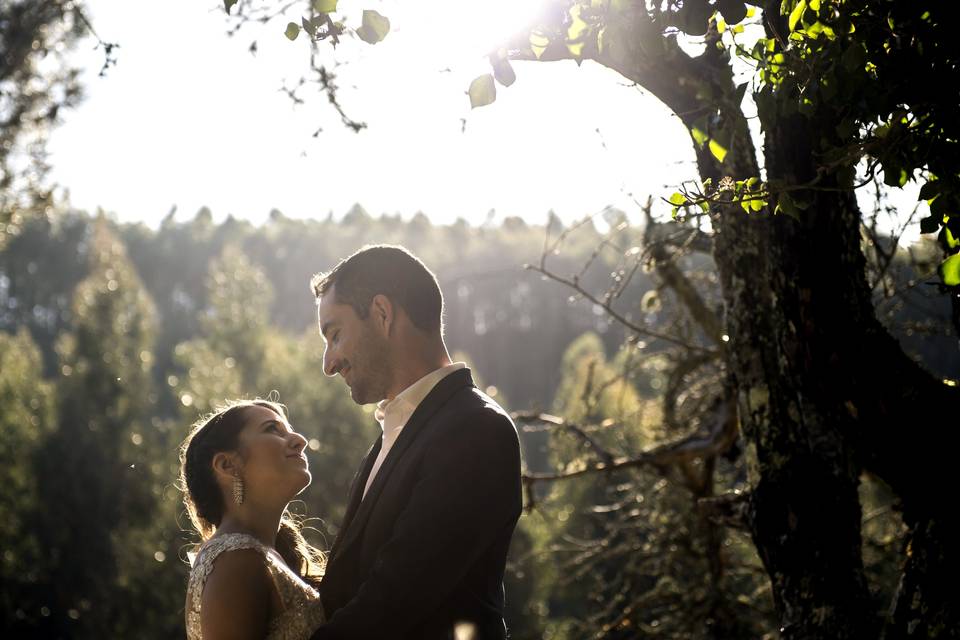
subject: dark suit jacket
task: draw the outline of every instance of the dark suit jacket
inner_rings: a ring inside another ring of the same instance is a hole
[[[380,439],[370,449],[353,481],[345,519],[328,558],[327,572],[319,588],[329,621],[313,635],[313,640],[413,639],[438,640],[452,639],[454,626],[463,622],[473,626],[476,640],[505,639],[503,575],[509,543],[522,508],[519,444],[516,429],[507,414],[492,400],[475,387],[468,369],[455,371],[440,381],[420,404],[401,431],[362,502],[361,497],[372,466],[380,450]]]

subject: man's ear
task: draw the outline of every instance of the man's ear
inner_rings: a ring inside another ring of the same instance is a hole
[[[212,459],[212,465],[216,476],[220,479],[225,481],[229,481],[238,476],[241,470],[239,457],[236,453],[226,452],[217,452]]]
[[[383,294],[377,294],[372,298],[370,311],[372,319],[377,327],[382,331],[384,336],[389,336],[395,325],[396,317],[395,308],[391,300]]]

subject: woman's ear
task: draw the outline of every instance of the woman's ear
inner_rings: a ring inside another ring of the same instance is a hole
[[[371,305],[371,316],[377,327],[382,331],[385,336],[389,335],[395,324],[395,309],[391,300],[383,294],[376,294],[372,300]]]
[[[220,480],[229,481],[238,476],[240,472],[239,457],[236,453],[219,452],[214,455],[212,460],[212,464],[215,474]]]

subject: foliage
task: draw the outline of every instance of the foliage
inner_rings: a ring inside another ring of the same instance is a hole
[[[3,542],[3,551],[0,557],[0,581],[4,586],[0,599],[0,609],[8,620],[23,619],[27,614],[23,595],[35,593],[37,581],[44,572],[45,554],[36,537],[27,534],[39,505],[37,480],[30,463],[40,450],[54,427],[56,393],[51,383],[43,379],[41,355],[24,327],[14,335],[0,333],[0,421],[0,484],[3,488],[0,498],[0,538]]]
[[[652,468],[555,483],[523,524],[535,542],[527,570],[537,578],[532,611],[540,610],[547,637],[561,638],[600,637],[612,638],[655,637],[759,637],[773,628],[772,604],[758,556],[743,533],[726,530],[722,547],[710,546],[718,526],[703,520],[688,489],[670,468]],[[656,392],[639,392],[663,374],[658,357],[637,357],[637,347],[627,344],[610,363],[597,336],[585,333],[568,347],[564,357],[564,376],[553,408],[586,434],[557,429],[551,435],[551,456],[556,467],[569,472],[606,453],[617,455],[632,454],[676,437],[665,424]],[[733,487],[742,482],[742,468],[728,464],[721,469],[719,482]],[[713,562],[723,567],[723,577],[714,584],[705,579]]]
[[[26,611],[25,625],[64,635],[99,635],[132,632],[143,620],[120,604],[129,598],[148,603],[153,587],[150,580],[130,581],[123,570],[129,554],[142,548],[134,531],[149,526],[157,511],[157,498],[152,492],[155,473],[162,478],[165,468],[155,469],[139,449],[145,442],[152,451],[163,441],[163,433],[150,427],[149,414],[155,399],[150,376],[155,310],[117,238],[101,222],[93,226],[89,247],[90,274],[77,286],[72,305],[73,329],[58,340],[59,368],[58,394],[60,407],[58,424],[34,459],[39,505],[58,505],[56,510],[40,509],[30,527],[47,555],[46,589],[40,602]],[[138,567],[143,563],[143,555],[135,560]]]
[[[82,3],[69,0],[53,0],[42,2],[27,0],[6,0],[0,4],[0,248],[9,236],[16,235],[29,218],[48,213],[52,204],[51,187],[45,178],[49,168],[46,153],[46,144],[50,131],[60,120],[60,110],[74,107],[80,100],[79,70],[70,63],[68,57],[77,42],[87,30]],[[105,67],[109,65],[112,46],[103,43],[107,52]]]

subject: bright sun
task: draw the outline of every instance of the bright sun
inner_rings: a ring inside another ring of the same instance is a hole
[[[481,2],[462,0],[396,0],[383,3],[383,13],[388,16],[414,56],[441,60],[450,65],[471,64],[505,42],[508,38],[532,23],[549,0],[486,0]]]

